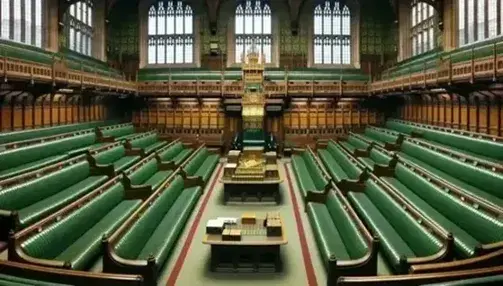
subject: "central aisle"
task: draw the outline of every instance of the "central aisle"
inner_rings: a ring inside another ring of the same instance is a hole
[[[325,284],[326,278],[323,266],[317,255],[317,251],[305,213],[303,203],[296,188],[295,179],[291,170],[287,174],[286,169],[288,165],[287,161],[279,160],[281,174],[284,181],[281,185],[282,204],[278,205],[261,205],[245,204],[223,205],[223,186],[219,181],[223,171],[223,164],[218,166],[178,242],[162,274],[159,285],[195,286],[226,285],[270,285],[311,286]],[[284,266],[283,273],[213,273],[209,271],[210,251],[210,246],[201,244],[204,236],[206,222],[210,219],[221,216],[226,217],[239,217],[244,212],[254,212],[259,216],[263,216],[268,212],[280,212],[285,226],[288,243],[280,249]],[[298,207],[297,215],[295,214],[293,197]],[[307,249],[302,250],[301,244],[308,244]],[[297,223],[296,215],[298,216],[300,224]],[[290,196],[293,191],[295,196]],[[294,188],[290,191],[290,185]],[[306,234],[300,234],[299,231]]]

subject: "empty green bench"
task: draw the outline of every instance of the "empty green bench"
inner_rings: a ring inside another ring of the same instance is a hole
[[[423,214],[436,222],[448,231],[452,233],[454,237],[455,250],[457,255],[464,258],[473,256],[481,253],[483,246],[503,241],[503,221],[497,217],[472,206],[454,197],[447,193],[441,188],[434,185],[426,178],[424,178],[402,164],[399,163],[396,168],[394,177],[384,177],[383,179],[397,191],[418,208]]]
[[[300,152],[300,154],[294,154],[291,156],[292,160],[292,165],[298,187],[302,194],[304,201],[310,196],[310,193],[319,194],[317,195],[325,194],[329,190],[330,186],[329,178],[325,176],[321,167],[316,161],[316,159],[312,151],[308,148]]]
[[[114,141],[120,141],[125,140],[135,135],[135,130],[134,126],[130,123],[125,123],[127,124],[121,124],[103,127],[97,129],[97,134],[101,141],[105,141],[109,142]]]
[[[377,144],[386,148],[389,148],[389,145],[401,144],[404,138],[403,134],[402,134],[385,129],[371,126],[367,126],[364,131],[364,136],[365,136]]]
[[[17,182],[7,186],[0,185],[0,221],[3,221],[11,227],[2,228],[2,236],[4,239],[10,230],[16,231],[26,227],[34,223],[60,209],[95,189],[107,180],[107,176],[93,176],[90,172],[90,166],[84,155],[79,157],[62,162],[55,166],[51,166],[49,171],[42,170],[43,174],[39,177],[36,175],[21,176],[10,179]]]
[[[215,153],[211,153],[207,148],[203,146],[194,152],[191,156],[181,167],[186,176],[191,177],[197,177],[201,178],[202,182],[207,183],[211,176],[220,159],[220,155]]]
[[[113,144],[107,145],[101,148],[93,150],[88,156],[88,159],[93,167],[95,168],[98,173],[106,174],[110,177],[113,177],[117,174],[125,170],[137,162],[141,157],[138,155],[128,155],[126,148],[120,143],[118,142]]]
[[[493,203],[503,208],[503,174],[498,173],[493,171],[469,164],[445,154],[440,153],[406,140],[402,145],[399,155],[425,169],[429,172],[442,178],[448,181],[467,192]]]
[[[20,277],[8,275],[0,274],[0,285],[5,286],[28,286],[32,285],[43,286],[69,286],[69,284],[63,284],[57,283],[47,282],[36,280],[28,279]]]
[[[161,165],[156,158],[154,153],[137,163],[125,171],[123,176],[124,180],[124,184],[126,189],[150,195],[153,191],[157,189],[173,172],[173,170],[161,170],[160,167]]]
[[[106,240],[106,247],[107,251],[104,256],[103,267],[104,272],[117,273],[141,274],[144,278],[147,285],[156,285],[160,270],[167,260],[195,206],[203,191],[200,186],[184,188],[184,179],[179,175],[173,175],[169,184],[158,190],[138,209],[124,225]]]
[[[414,217],[408,212],[403,209],[408,207],[398,203],[384,190],[375,177],[372,177],[365,182],[364,192],[348,192],[348,198],[359,215],[373,234],[378,237],[381,246],[381,250],[396,273],[407,273],[410,265],[420,261],[423,263],[437,261],[450,258],[449,239],[448,234],[444,231],[431,226],[431,222],[424,217]],[[428,227],[424,226],[429,223]]]
[[[82,148],[88,148],[96,143],[96,134],[92,133],[88,133],[82,135],[74,136],[55,141],[51,141],[20,148],[8,150],[0,153],[0,180],[44,167],[45,166],[61,161],[69,157],[68,152]]]
[[[127,148],[135,150],[136,149],[140,149],[142,154],[145,156],[147,156],[151,154],[158,149],[159,149],[168,144],[168,142],[164,141],[159,141],[158,133],[154,132],[149,132],[137,136],[128,138],[125,143]]]
[[[157,151],[158,160],[164,164],[172,164],[174,167],[179,166],[192,154],[193,148],[187,147],[180,141],[176,141],[169,145],[162,148]]]
[[[102,254],[101,242],[103,235],[111,233],[125,221],[142,202],[138,200],[125,200],[125,190],[118,176],[78,201],[80,206],[70,206],[51,216],[40,225],[36,225],[32,228],[28,228],[14,236],[14,243],[9,252],[9,260],[24,262],[24,257],[38,258],[37,263],[41,265],[79,270],[88,270]]]
[[[371,172],[378,176],[387,175],[392,175],[393,169],[395,167],[398,160],[395,154],[387,153],[384,149],[379,150],[375,145],[370,151],[368,157],[359,157],[358,160]]]
[[[377,243],[363,225],[339,190],[331,190],[327,195],[325,203],[309,202],[307,205],[306,210],[317,246],[327,272],[327,285],[334,285],[340,276],[353,274],[364,275],[377,275],[377,252],[378,248]]]
[[[367,156],[370,149],[372,145],[362,140],[355,136],[349,135],[346,141],[338,141],[338,143],[350,153],[354,155],[355,156]]]

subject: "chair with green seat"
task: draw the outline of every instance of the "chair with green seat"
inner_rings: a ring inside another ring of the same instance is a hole
[[[308,147],[303,150],[296,150],[294,154],[291,156],[292,160],[292,168],[294,172],[298,187],[301,192],[303,199],[306,203],[309,201],[324,201],[324,198],[330,189],[330,177],[324,171],[321,166],[321,164],[316,158],[312,150]]]
[[[88,270],[101,255],[101,242],[103,235],[111,233],[121,225],[133,212],[141,204],[141,200],[126,200],[126,194],[120,177],[115,177],[92,192],[81,198],[76,202],[53,214],[39,223],[25,229],[11,237],[11,242],[9,246],[9,260],[27,263],[33,263],[35,258],[38,265],[79,270]]]
[[[135,197],[143,197],[145,198],[149,196],[173,173],[173,169],[165,169],[157,159],[156,154],[152,154],[124,171],[123,182],[127,191]]]
[[[63,160],[69,158],[68,152],[81,148],[92,146],[96,143],[96,136],[93,132],[80,135],[74,136],[54,141],[32,145],[20,148],[5,151],[0,153],[0,180],[15,176],[26,172],[38,169]]]
[[[380,238],[381,250],[396,273],[407,273],[410,265],[421,263],[429,263],[452,259],[452,236],[428,218],[418,213],[416,208],[406,201],[391,195],[383,181],[372,175],[365,183],[364,192],[348,192],[348,199],[371,232]]]
[[[147,285],[156,285],[159,274],[173,249],[202,192],[201,186],[185,187],[184,179],[179,175],[173,174],[153,195],[149,197],[131,217],[115,232],[106,239],[104,243],[103,271],[111,273],[130,273],[141,274],[144,278]]]
[[[454,240],[454,248],[457,256],[464,258],[472,257],[490,251],[503,248],[503,222],[498,218],[503,215],[503,211],[496,213],[490,211],[483,205],[474,206],[451,195],[447,191],[449,186],[436,186],[430,178],[425,178],[408,167],[401,163],[398,163],[393,177],[383,177],[382,179],[396,192],[402,196],[411,203],[425,216],[439,224],[442,227],[453,234]]]
[[[158,160],[164,165],[172,166],[173,169],[179,166],[190,156],[194,149],[190,147],[191,145],[187,145],[178,140],[163,147],[156,151]]]
[[[135,135],[135,130],[134,126],[130,123],[124,123],[126,124],[121,124],[97,128],[97,134],[100,142],[107,142],[122,141],[127,139]]]
[[[369,156],[369,152],[373,144],[369,144],[365,141],[364,141],[357,137],[352,135],[349,135],[346,140],[344,140],[338,141],[339,144],[351,154],[356,157],[361,157],[361,156],[365,157]]]
[[[127,149],[134,150],[140,150],[141,156],[144,157],[149,155],[168,144],[168,142],[164,141],[159,141],[159,138],[157,132],[147,132],[133,137],[129,137],[126,141],[125,145]]]
[[[197,177],[200,181],[199,185],[202,186],[206,185],[219,161],[220,155],[214,150],[210,150],[204,146],[200,146],[180,167],[182,170],[182,175],[185,177]]]
[[[336,188],[328,192],[325,203],[309,202],[306,208],[307,215],[312,229],[315,240],[325,267],[327,271],[327,285],[335,285],[339,276],[356,275],[377,275],[377,262],[378,240],[373,238],[367,230],[350,205],[339,190]]]
[[[120,141],[115,143],[109,144],[97,149],[92,150],[88,155],[88,159],[90,163],[93,168],[94,172],[107,175],[111,178],[122,172],[140,160],[141,156],[134,154],[130,154],[124,147]]]

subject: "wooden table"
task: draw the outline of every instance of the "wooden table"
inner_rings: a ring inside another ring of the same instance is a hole
[[[211,271],[226,272],[280,272],[282,269],[282,264],[280,256],[280,246],[287,244],[284,226],[280,217],[281,225],[281,236],[267,236],[267,229],[263,226],[265,219],[256,218],[256,224],[242,224],[239,218],[236,225],[225,225],[226,229],[241,229],[241,240],[237,241],[224,241],[221,234],[206,234],[203,240],[203,244],[207,244],[211,246]]]

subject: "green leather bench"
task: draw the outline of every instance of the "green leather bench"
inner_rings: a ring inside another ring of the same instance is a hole
[[[172,163],[175,167],[180,165],[190,156],[193,151],[193,148],[186,148],[182,142],[177,141],[169,145],[162,148],[157,151],[157,156],[159,161],[164,164],[168,164]]]
[[[379,176],[382,173],[387,171],[384,170],[392,170],[396,164],[397,159],[394,155],[393,157],[381,151],[374,147],[370,151],[368,157],[359,157],[358,160],[369,170]]]
[[[348,198],[359,215],[374,235],[378,236],[381,246],[381,250],[396,273],[408,273],[409,266],[419,259],[424,259],[423,263],[437,261],[447,255],[446,251],[447,237],[443,241],[438,233],[430,233],[430,229],[426,228],[423,224],[427,219],[423,217],[419,219],[414,217],[408,212],[404,210],[404,206],[393,199],[375,180],[372,177],[365,182],[364,192],[348,192]],[[421,220],[421,224],[417,222]]]
[[[328,192],[325,203],[310,202],[307,204],[306,211],[321,258],[327,271],[327,285],[335,285],[338,277],[355,273],[359,275],[377,275],[377,242],[371,237],[370,233],[366,230],[354,211],[339,190],[332,190]]]
[[[133,136],[135,136],[135,129],[133,125],[129,123],[125,123],[127,124],[121,124],[99,128],[98,128],[97,132],[98,136],[101,140],[109,142],[112,141],[120,141],[125,140]]]
[[[343,141],[338,141],[340,145],[350,153],[357,157],[364,156],[368,156],[368,153],[372,145],[362,140],[355,136],[351,135],[347,137],[347,140]]]
[[[159,138],[157,132],[149,132],[147,133],[141,134],[137,136],[128,138],[126,141],[125,146],[129,149],[140,149],[144,156],[147,156],[151,154],[155,151],[163,147],[169,143],[165,141],[159,141]]]
[[[155,154],[152,154],[137,163],[125,171],[124,172],[123,181],[126,189],[128,190],[139,192],[150,195],[155,190],[173,173],[173,170],[166,170],[160,169],[161,165],[156,158]]]
[[[202,147],[197,150],[194,153],[181,167],[186,176],[191,177],[199,177],[205,185],[210,178],[214,170],[218,163],[220,158],[220,154],[211,153],[206,147]]]
[[[27,256],[38,259],[38,264],[56,267],[80,270],[88,270],[102,254],[101,241],[104,234],[111,233],[121,225],[133,212],[141,204],[141,200],[125,200],[125,191],[119,177],[115,177],[91,193],[80,199],[76,205],[71,205],[57,213],[53,214],[48,220],[44,220],[42,225],[36,225],[32,228],[28,228],[14,236],[14,244],[10,247],[16,247],[9,250],[9,260],[25,262],[23,258]]]
[[[60,125],[52,127],[40,128],[27,130],[8,132],[0,132],[0,144],[4,144],[19,141],[23,141],[38,138],[51,136],[65,133],[88,129],[94,128],[105,125],[107,123],[103,121],[95,121],[89,122],[75,124]]]
[[[410,135],[415,131],[416,131],[416,127],[411,125],[401,123],[401,122],[394,120],[387,120],[385,124],[385,127],[389,129],[393,130],[397,132],[405,134]]]
[[[319,195],[327,193],[330,187],[329,178],[324,176],[323,170],[320,165],[316,162],[316,158],[309,148],[298,154],[294,154],[291,156],[293,169],[299,190],[300,190],[305,201],[310,195],[310,193],[318,194]]]
[[[10,180],[19,182],[0,189],[0,221],[9,221],[10,226],[6,231],[12,230],[17,231],[26,227],[53,213],[95,189],[107,180],[107,176],[93,176],[90,172],[90,166],[84,155],[80,157],[63,162],[53,167],[51,172],[45,173],[40,177],[32,176],[25,178],[21,175]]]
[[[0,153],[0,160],[3,164],[0,164],[0,180],[21,174],[24,172],[32,171],[68,158],[70,151],[83,148],[88,148],[96,143],[96,134],[92,133],[70,137],[55,141],[50,141],[45,143],[37,144],[15,149],[8,150]]]
[[[405,141],[402,145],[399,155],[425,169],[429,172],[442,178],[450,182],[456,186],[472,194],[495,204],[503,208],[503,175],[499,173],[466,163],[460,160],[413,143],[409,141]]]
[[[356,160],[349,155],[342,147],[332,140],[328,142],[326,149],[318,149],[318,154],[325,167],[335,183],[345,192],[349,186],[346,186],[347,182],[358,182],[367,178],[367,174],[363,166],[360,167]]]
[[[176,81],[222,81],[222,75],[221,71],[217,71],[198,68],[172,68],[168,69],[150,68],[139,69],[138,76],[138,81],[169,81],[167,80]],[[223,79],[227,81],[232,81],[241,80],[242,74],[240,70],[228,69],[224,71]]]
[[[365,128],[364,135],[380,145],[391,144],[400,144],[403,140],[403,134],[398,133],[390,131],[390,130],[369,126]]]
[[[138,155],[128,155],[126,149],[121,143],[117,142],[117,143],[104,146],[103,148],[96,149],[88,155],[88,159],[90,162],[92,167],[96,168],[96,172],[106,174],[110,177],[113,177],[118,174],[125,170],[137,162],[141,157]]]
[[[503,285],[503,275],[499,274],[501,275],[495,275],[484,277],[457,280],[448,282],[436,283],[428,284],[424,284],[424,286],[467,286],[471,285],[478,286],[484,285],[482,286],[496,286]]]
[[[107,63],[97,59],[93,57],[87,56],[64,47],[60,49],[60,53],[64,54],[64,58],[66,66],[70,69],[101,75],[116,78],[122,78],[122,74],[116,69],[110,67]]]
[[[431,184],[427,178],[424,178],[402,164],[398,163],[396,168],[394,177],[384,177],[383,180],[393,187],[396,191],[402,195],[418,209],[424,215],[437,223],[445,229],[453,234],[455,250],[457,255],[464,258],[470,257],[480,254],[483,245],[487,245],[503,241],[503,221],[496,217],[478,209],[446,193],[443,189]]]
[[[167,260],[191,214],[202,192],[202,188],[198,186],[188,188],[184,188],[184,179],[179,175],[172,175],[169,184],[165,184],[146,200],[124,225],[107,239],[105,247],[107,251],[104,256],[103,267],[104,272],[115,273],[128,273],[141,274],[144,278],[147,285],[153,285],[157,283],[158,275]]]
[[[64,284],[48,282],[37,280],[28,279],[20,277],[8,275],[0,274],[0,285],[5,286],[28,286],[32,285],[45,286],[70,286],[70,284]]]

